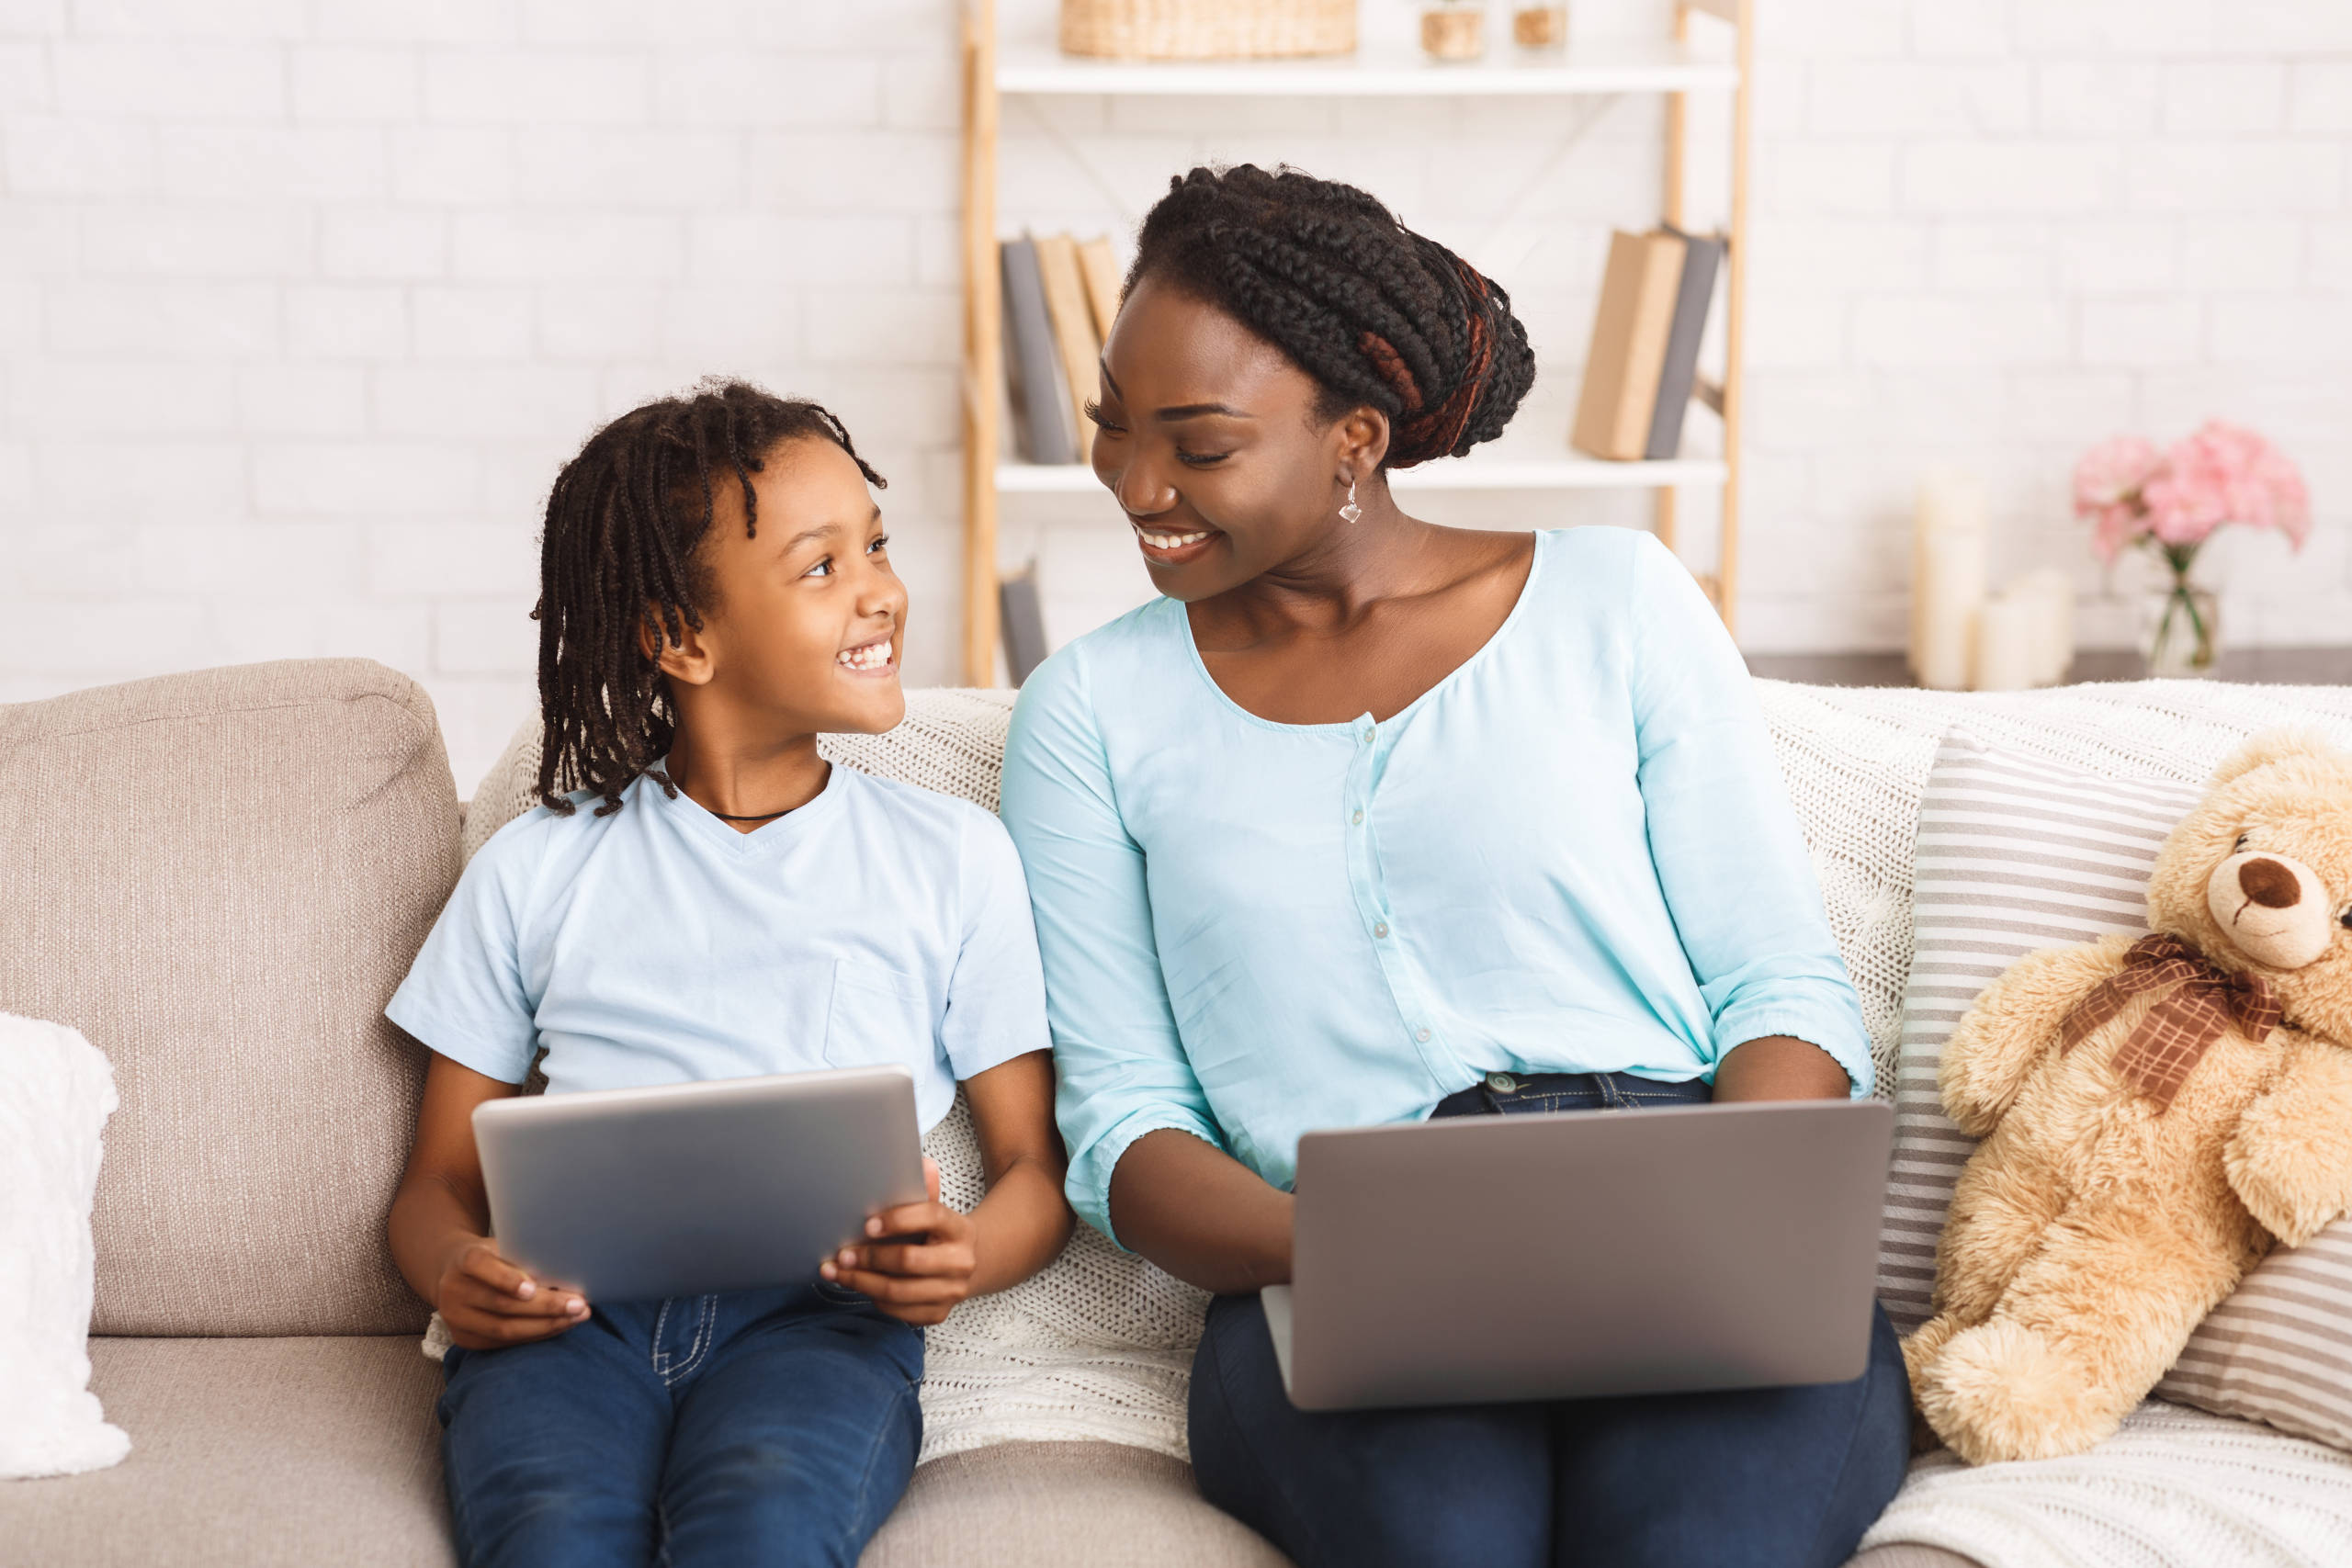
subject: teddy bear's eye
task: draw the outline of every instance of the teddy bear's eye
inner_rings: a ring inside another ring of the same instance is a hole
[[[2347,929],[2352,929],[2352,908],[2347,908],[2339,918],[2339,923]]]
[[[2236,839],[2233,847],[2233,852],[2243,852],[2247,846],[2250,840],[2251,833],[2241,833]]]

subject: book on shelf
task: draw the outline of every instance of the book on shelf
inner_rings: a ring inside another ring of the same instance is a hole
[[[1571,435],[1572,445],[1589,455],[1612,460],[1636,460],[1651,456],[1650,446],[1690,244],[1679,232],[1660,230],[1641,233],[1619,231],[1612,233]]]
[[[1100,236],[1079,243],[1078,250],[1099,343],[1106,342],[1117,311],[1122,278],[1108,238]]]
[[[1645,457],[1687,247],[1681,237],[1661,231],[1640,233],[1619,231],[1612,233],[1571,437],[1574,446],[1593,456],[1615,460]]]
[[[1057,349],[1072,412],[1071,436],[1077,461],[1091,449],[1091,425],[1081,411],[1098,390],[1100,345],[1081,268],[1078,243],[1072,236],[1063,233],[1034,237]]]
[[[1068,233],[1023,236],[1000,243],[1003,291],[1003,360],[1014,450],[1023,461],[1041,465],[1073,465],[1086,462],[1094,433],[1081,410],[1098,392],[1101,346],[1117,308],[1121,274],[1107,237],[1080,241]]]
[[[1009,681],[1017,689],[1048,653],[1034,561],[1021,571],[1000,579],[1000,626]]]
[[[1721,236],[1688,234],[1667,224],[1665,230],[1684,239],[1686,248],[1645,455],[1653,460],[1678,457],[1684,418],[1696,385],[1698,357],[1726,243]]]
[[[1075,441],[1076,414],[1059,358],[1036,244],[1026,236],[1001,243],[1004,332],[1004,362],[1015,449],[1024,461],[1040,464],[1070,464],[1078,460]]]

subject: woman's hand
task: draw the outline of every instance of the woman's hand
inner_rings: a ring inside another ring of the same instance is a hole
[[[844,1247],[820,1267],[824,1280],[864,1292],[885,1315],[922,1326],[943,1322],[956,1305],[971,1293],[978,1266],[976,1226],[971,1218],[940,1201],[940,1168],[926,1156],[923,1163],[930,1201],[884,1211],[866,1221],[867,1243]]]
[[[1146,1134],[1130,1145],[1114,1168],[1109,1197],[1110,1216],[1121,1242],[1175,1277],[1216,1294],[1248,1294],[1291,1280],[1295,1198],[1271,1185],[1231,1156],[1187,1132],[1163,1128]]]
[[[457,1345],[467,1349],[492,1349],[551,1337],[589,1318],[591,1309],[578,1292],[541,1284],[501,1256],[492,1239],[478,1236],[461,1240],[451,1250],[442,1269],[433,1301]]]

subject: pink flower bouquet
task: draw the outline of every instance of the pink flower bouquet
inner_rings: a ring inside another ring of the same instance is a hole
[[[2115,436],[2091,448],[2076,466],[2074,481],[2075,514],[2094,521],[2094,546],[2110,565],[2127,545],[2142,545],[2159,556],[2171,570],[2173,581],[2151,623],[2147,650],[2152,672],[2200,673],[2210,670],[2218,655],[2213,596],[2188,581],[2197,553],[2216,529],[2228,524],[2280,530],[2299,551],[2311,526],[2308,491],[2295,466],[2258,434],[2211,420],[2163,453],[2140,436]]]
[[[2192,556],[2218,526],[2231,523],[2281,530],[2299,550],[2309,532],[2309,495],[2295,466],[2258,434],[2212,420],[2163,454],[2141,436],[2116,436],[2095,446],[2078,462],[2075,476],[2075,515],[2096,521],[2094,542],[2103,559],[2111,563],[2126,545],[2146,542],[2171,559],[2177,551]],[[2186,572],[2188,561],[2176,561],[2176,570]]]

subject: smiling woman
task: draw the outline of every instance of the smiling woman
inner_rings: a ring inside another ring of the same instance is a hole
[[[1649,536],[1600,527],[1536,535],[1445,528],[1399,511],[1385,476],[1499,434],[1529,387],[1532,360],[1504,291],[1361,190],[1248,167],[1186,174],[1148,217],[1102,358],[1092,467],[1121,506],[1161,598],[1060,649],[1024,682],[1005,752],[1001,809],[1024,862],[1045,964],[1072,1205],[1112,1239],[1217,1295],[1193,1366],[1189,1440],[1202,1491],[1309,1568],[1388,1564],[1825,1565],[1841,1562],[1903,1474],[1906,1392],[1891,1327],[1876,1321],[1869,1372],[1850,1383],[1648,1399],[1303,1415],[1285,1397],[1257,1291],[1290,1280],[1296,1150],[1304,1133],[1462,1113],[1867,1093],[1869,1044],[1740,655],[1689,572]],[[1480,1259],[1467,1258],[1439,1289],[1476,1291]]]

